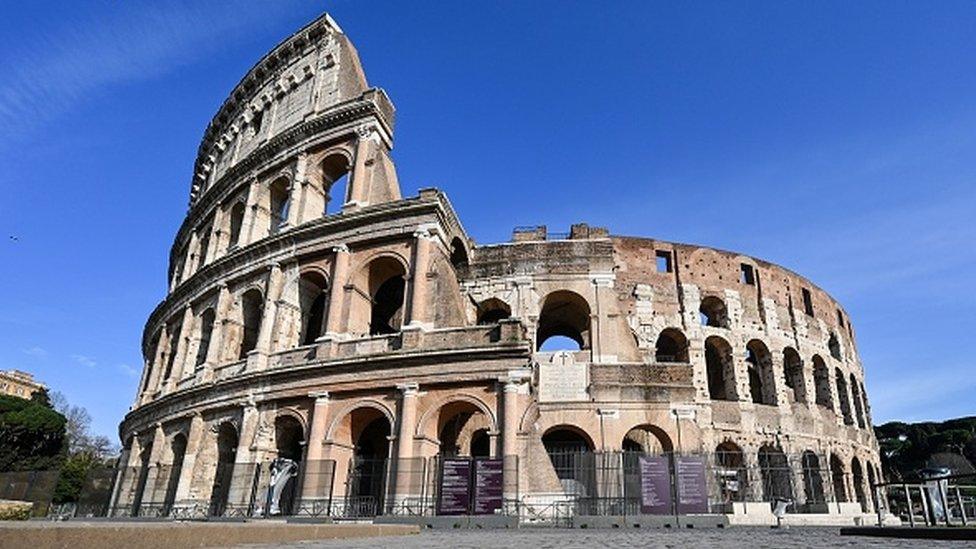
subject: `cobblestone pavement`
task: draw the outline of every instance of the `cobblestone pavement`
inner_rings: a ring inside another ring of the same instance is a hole
[[[839,536],[839,528],[792,528],[784,531],[767,528],[735,527],[726,529],[666,530],[622,530],[602,529],[598,530],[538,529],[534,528],[515,530],[435,530],[423,532],[419,535],[274,545],[247,545],[249,549],[276,549],[291,547],[304,549],[349,548],[439,549],[494,548],[511,549],[521,547],[536,549],[590,549],[600,547],[624,547],[679,548],[694,547],[715,548],[748,547],[756,549],[775,548],[793,548],[884,547],[976,547],[976,543]]]

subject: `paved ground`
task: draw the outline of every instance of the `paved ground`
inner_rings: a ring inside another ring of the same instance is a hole
[[[906,540],[846,536],[839,536],[839,528],[793,528],[785,531],[766,528],[735,527],[726,529],[666,530],[582,530],[548,529],[492,530],[429,530],[417,535],[398,537],[271,545],[249,545],[247,549],[278,549],[289,547],[304,549],[341,547],[345,548],[446,549],[481,548],[498,548],[511,549],[522,547],[537,549],[589,549],[601,547],[641,547],[682,549],[688,547],[722,548],[743,547],[754,549],[777,548],[896,547],[976,547],[975,543]]]

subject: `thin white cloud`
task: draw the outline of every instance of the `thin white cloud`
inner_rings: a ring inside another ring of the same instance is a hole
[[[83,366],[89,367],[90,368],[96,366],[97,362],[92,358],[84,355],[75,354],[70,356],[74,361]]]
[[[119,369],[121,372],[129,377],[136,378],[140,376],[140,372],[134,368],[126,364],[120,364]]]
[[[31,356],[35,358],[45,358],[49,355],[48,351],[38,346],[34,346],[23,350],[24,354]]]
[[[26,41],[8,49],[0,59],[0,65],[5,66],[4,77],[0,83],[0,124],[9,141],[34,129],[37,125],[68,110],[82,100],[112,85],[157,77],[182,64],[190,63],[232,46],[235,41],[289,16],[296,17],[290,1],[273,3],[220,3],[118,4],[107,14],[78,16],[67,13],[54,23],[38,22],[37,29]]]

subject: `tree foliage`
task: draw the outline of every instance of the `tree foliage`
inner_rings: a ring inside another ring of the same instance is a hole
[[[883,465],[889,478],[895,480],[907,480],[916,478],[918,470],[935,463],[944,464],[952,469],[955,475],[972,471],[972,463],[976,462],[976,417],[965,417],[939,422],[924,422],[916,423],[890,422],[874,428],[881,448]],[[960,458],[947,458],[948,453]]]
[[[9,471],[42,470],[56,468],[64,458],[66,430],[66,417],[44,404],[42,400],[28,400],[12,396],[0,395],[0,472]]]

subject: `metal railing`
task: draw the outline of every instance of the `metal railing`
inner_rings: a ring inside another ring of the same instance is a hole
[[[871,489],[876,503],[878,526],[885,527],[885,515],[889,513],[899,518],[903,524],[907,523],[911,527],[946,526],[969,526],[976,523],[976,474],[963,474],[959,475],[949,475],[911,482],[888,482],[871,484]]]

